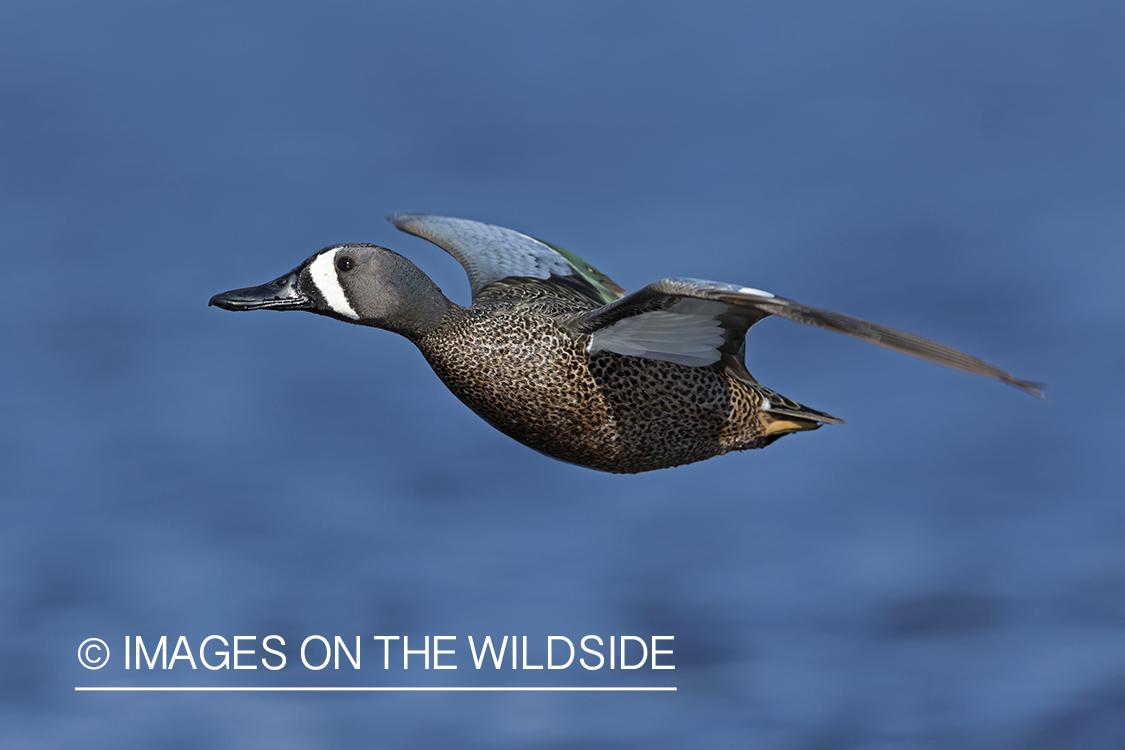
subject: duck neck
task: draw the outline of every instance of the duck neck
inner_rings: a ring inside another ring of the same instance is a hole
[[[389,298],[385,307],[386,312],[376,320],[370,320],[369,324],[397,333],[415,342],[438,328],[451,307],[456,307],[444,295],[436,284],[415,265],[401,256],[393,255],[389,259],[397,268],[385,276],[386,281],[380,292]]]

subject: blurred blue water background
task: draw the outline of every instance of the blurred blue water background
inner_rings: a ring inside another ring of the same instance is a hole
[[[1125,8],[1097,2],[798,3],[91,3],[50,1],[0,5],[0,247],[3,253],[0,562],[0,744],[5,747],[924,748],[1119,748],[1125,740],[1125,504],[1121,500],[1120,375],[1125,366]],[[667,275],[742,283],[931,336],[1051,385],[1047,405],[1009,388],[783,321],[766,321],[751,335],[749,368],[765,385],[850,421],[761,450],[637,477],[608,476],[551,461],[498,434],[455,401],[404,339],[310,315],[233,315],[205,306],[212,293],[270,280],[327,243],[382,243],[411,257],[460,303],[469,295],[460,267],[437,248],[397,232],[381,218],[392,210],[448,214],[512,226],[579,252],[630,290]],[[460,654],[469,635],[675,635],[675,672],[488,671],[380,670],[374,648],[358,671],[124,671],[123,637],[270,635],[295,643],[307,635],[457,635]],[[676,685],[678,693],[298,694],[75,694],[75,685]],[[117,661],[94,673],[75,662],[79,642],[101,636]]]

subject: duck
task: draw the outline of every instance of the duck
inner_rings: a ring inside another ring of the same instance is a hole
[[[1042,384],[1020,379],[976,357],[914,334],[800,303],[757,288],[689,278],[664,278],[629,294],[605,274],[569,250],[511,229],[466,219],[407,213],[387,217],[397,229],[433,242],[453,256],[466,270],[472,294],[469,307],[453,303],[423,271],[392,249],[365,243],[336,244],[319,250],[291,271],[266,284],[213,295],[208,304],[228,311],[299,310],[396,333],[412,341],[449,391],[493,427],[536,451],[561,461],[611,473],[636,473],[688,464],[735,451],[764,448],[783,436],[844,422],[836,416],[800,404],[758,383],[745,365],[746,334],[755,323],[772,316],[841,333],[958,370],[999,380],[1042,399]]]

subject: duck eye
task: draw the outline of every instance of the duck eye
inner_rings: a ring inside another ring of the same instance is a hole
[[[346,256],[344,256],[337,259],[336,264],[337,269],[342,272],[347,272],[351,270],[355,267],[355,263],[353,259]]]

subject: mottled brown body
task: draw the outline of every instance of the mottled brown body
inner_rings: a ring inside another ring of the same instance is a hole
[[[720,367],[695,367],[604,352],[587,355],[588,336],[567,330],[559,321],[590,308],[589,303],[560,299],[517,300],[508,295],[475,300],[472,308],[453,307],[437,329],[415,341],[439,377],[458,398],[498,430],[553,458],[609,472],[633,473],[690,463],[731,451],[762,447],[777,437],[766,434],[760,411],[763,395],[755,385],[731,376]]]

